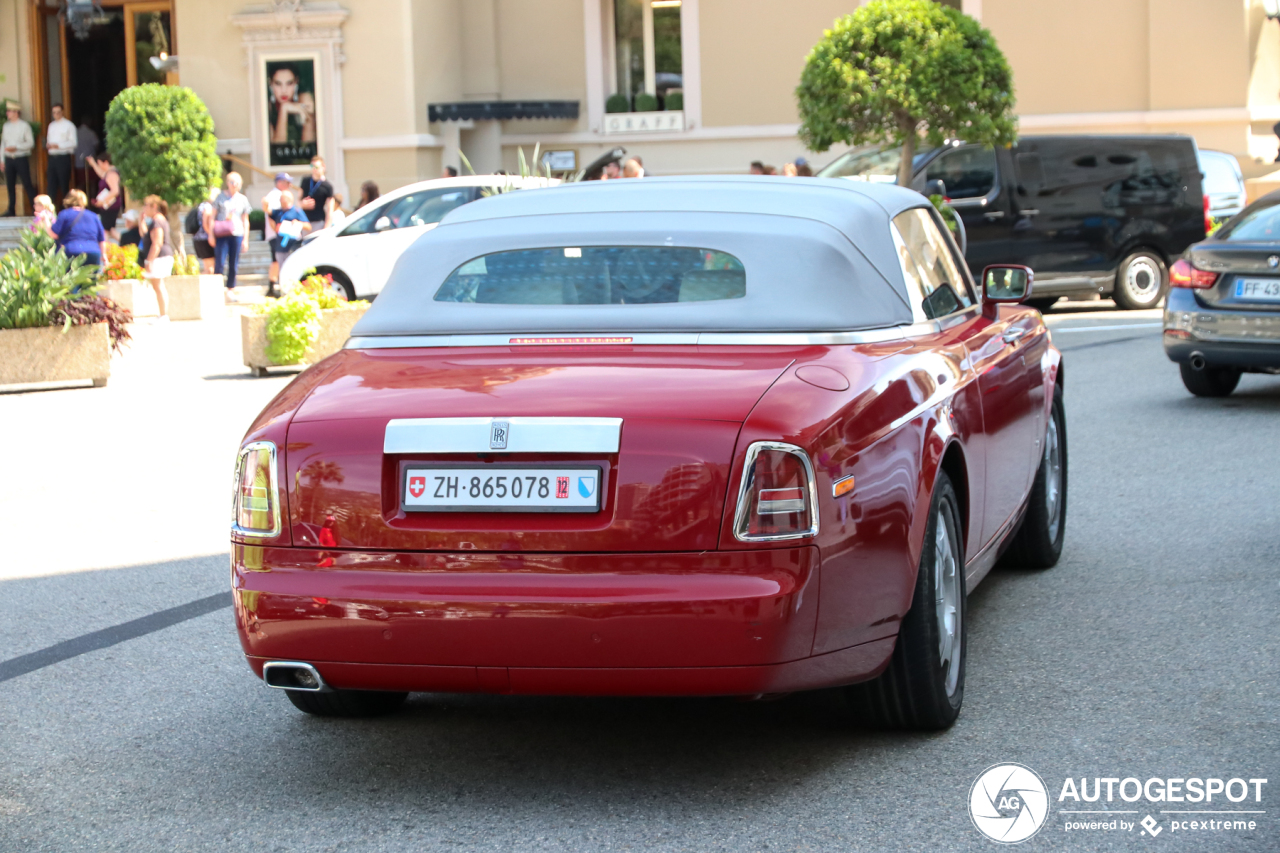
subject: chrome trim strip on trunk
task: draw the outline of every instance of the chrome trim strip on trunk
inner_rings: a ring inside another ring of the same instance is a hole
[[[901,340],[909,333],[919,334],[925,331],[919,327],[933,323],[860,331],[834,332],[728,332],[672,333],[522,334],[381,336],[350,337],[343,349],[366,350],[416,348],[543,346],[575,346],[692,345],[715,346],[754,345],[851,345]]]
[[[388,422],[384,435],[384,454],[435,453],[618,453],[622,418],[584,417],[466,417],[452,418],[393,419]],[[506,423],[504,447],[497,446],[493,440],[493,425]]]

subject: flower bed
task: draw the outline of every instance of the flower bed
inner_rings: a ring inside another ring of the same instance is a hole
[[[368,302],[347,303],[341,307],[321,310],[316,337],[298,360],[281,364],[268,357],[269,340],[267,334],[268,316],[264,313],[246,313],[241,315],[242,351],[244,363],[257,376],[268,375],[268,368],[279,366],[300,366],[314,364],[340,350],[349,336],[351,328],[369,307]]]
[[[266,375],[268,367],[313,364],[341,349],[355,323],[370,306],[366,301],[348,302],[333,290],[331,280],[314,274],[285,298],[264,303],[258,310],[241,316],[242,352],[244,363],[258,376]]]
[[[130,313],[97,292],[93,269],[85,267],[81,258],[68,258],[46,234],[30,233],[23,235],[21,245],[0,258],[0,385],[58,381],[91,380],[94,386],[105,385],[109,376],[111,352],[130,339],[125,325],[132,320]]]

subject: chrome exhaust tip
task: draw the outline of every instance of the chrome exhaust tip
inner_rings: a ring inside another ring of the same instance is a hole
[[[1206,361],[1202,353],[1196,352],[1191,355],[1189,364],[1193,370],[1198,371],[1204,370],[1206,366]]]
[[[266,685],[273,688],[306,692],[327,692],[331,689],[312,665],[300,662],[271,661],[263,665],[263,679]]]

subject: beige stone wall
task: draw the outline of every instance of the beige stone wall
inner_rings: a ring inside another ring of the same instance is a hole
[[[0,98],[18,100],[25,108],[29,106],[29,94],[23,91],[23,82],[27,78],[25,57],[27,35],[25,5],[19,0],[0,0],[0,65]],[[22,23],[19,26],[19,13],[21,9]]]
[[[425,174],[421,169],[423,164],[416,149],[407,148],[355,151],[346,152],[346,172],[350,195],[344,199],[344,207],[350,211],[358,200],[360,185],[366,180],[374,180],[383,193],[407,184],[438,175],[440,168]]]
[[[849,0],[808,0],[802,3],[791,0],[700,0],[700,45],[702,80],[703,127],[794,123],[798,121],[794,92],[808,52],[835,19],[854,10],[858,4]]]
[[[1066,113],[1143,110],[1148,108],[1149,96],[1148,83],[1147,0],[1072,0],[1069,4],[1047,0],[983,0],[982,23],[991,31],[1013,68],[1019,114]]]
[[[590,133],[583,0],[339,0],[350,13],[344,27],[342,75],[345,149],[334,139],[326,157],[343,157],[350,196],[369,178],[386,190],[440,174],[443,150],[417,141],[425,133],[444,139],[446,128],[427,123],[426,104],[475,97],[578,100],[582,111],[578,121],[511,121],[503,125],[502,164],[514,170],[517,144],[576,150],[582,165],[616,143],[642,155],[651,174],[743,171],[751,159],[778,164],[806,153],[786,129],[798,120],[793,94],[808,51],[837,17],[855,10],[859,0],[699,0],[702,122],[688,135],[621,140]],[[1032,118],[1023,132],[1193,133],[1200,145],[1271,160],[1278,147],[1270,126],[1280,118],[1280,23],[1265,20],[1259,0],[982,0],[982,17],[1013,64],[1020,115]],[[192,87],[208,104],[222,140],[249,137],[248,76],[240,30],[228,20],[256,0],[174,0],[182,84]],[[0,0],[0,95],[31,101],[25,0]],[[835,156],[835,151],[810,156],[818,167]],[[1081,114],[1114,114],[1090,123]]]
[[[425,103],[419,106],[414,89],[414,18],[408,0],[343,0],[342,5],[351,12],[343,27],[344,40],[343,49],[347,59],[342,69],[344,123],[346,137],[358,137],[418,133],[414,118],[420,110],[425,113]]]
[[[416,94],[414,120],[416,133],[429,133],[431,129],[427,120],[426,103],[455,100],[461,91],[463,52],[459,35],[461,31],[461,0],[411,0],[413,35],[413,86]]]
[[[247,138],[250,134],[250,116],[247,104],[249,69],[246,64],[240,31],[229,20],[231,14],[241,11],[244,4],[230,0],[174,0],[175,41],[181,61],[180,80],[182,85],[192,88],[208,106],[219,138]]]

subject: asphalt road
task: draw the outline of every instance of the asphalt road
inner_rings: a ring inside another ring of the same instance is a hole
[[[369,722],[307,718],[249,674],[220,595],[227,591],[226,519],[232,453],[249,418],[288,378],[240,379],[231,320],[141,329],[106,390],[63,390],[0,396],[0,417],[9,451],[0,501],[6,552],[0,564],[0,851],[387,850],[991,851],[999,847],[976,832],[966,809],[971,784],[991,764],[1017,761],[1039,772],[1050,790],[1050,817],[1025,850],[1279,850],[1280,846],[1280,590],[1276,448],[1280,446],[1280,377],[1247,376],[1231,399],[1209,401],[1190,398],[1161,351],[1155,313],[1111,314],[1094,310],[1052,315],[1056,342],[1065,352],[1070,448],[1070,497],[1064,559],[1047,573],[994,572],[970,597],[967,703],[954,729],[931,735],[874,732],[850,723],[834,693],[802,695],[764,704],[719,700],[607,700],[417,695],[395,716]],[[1215,801],[1215,807],[1262,811],[1252,832],[1174,832],[1167,804],[1110,804],[1160,821],[1159,837],[1121,831],[1068,832],[1059,792],[1066,777],[1268,778],[1260,804]]]

